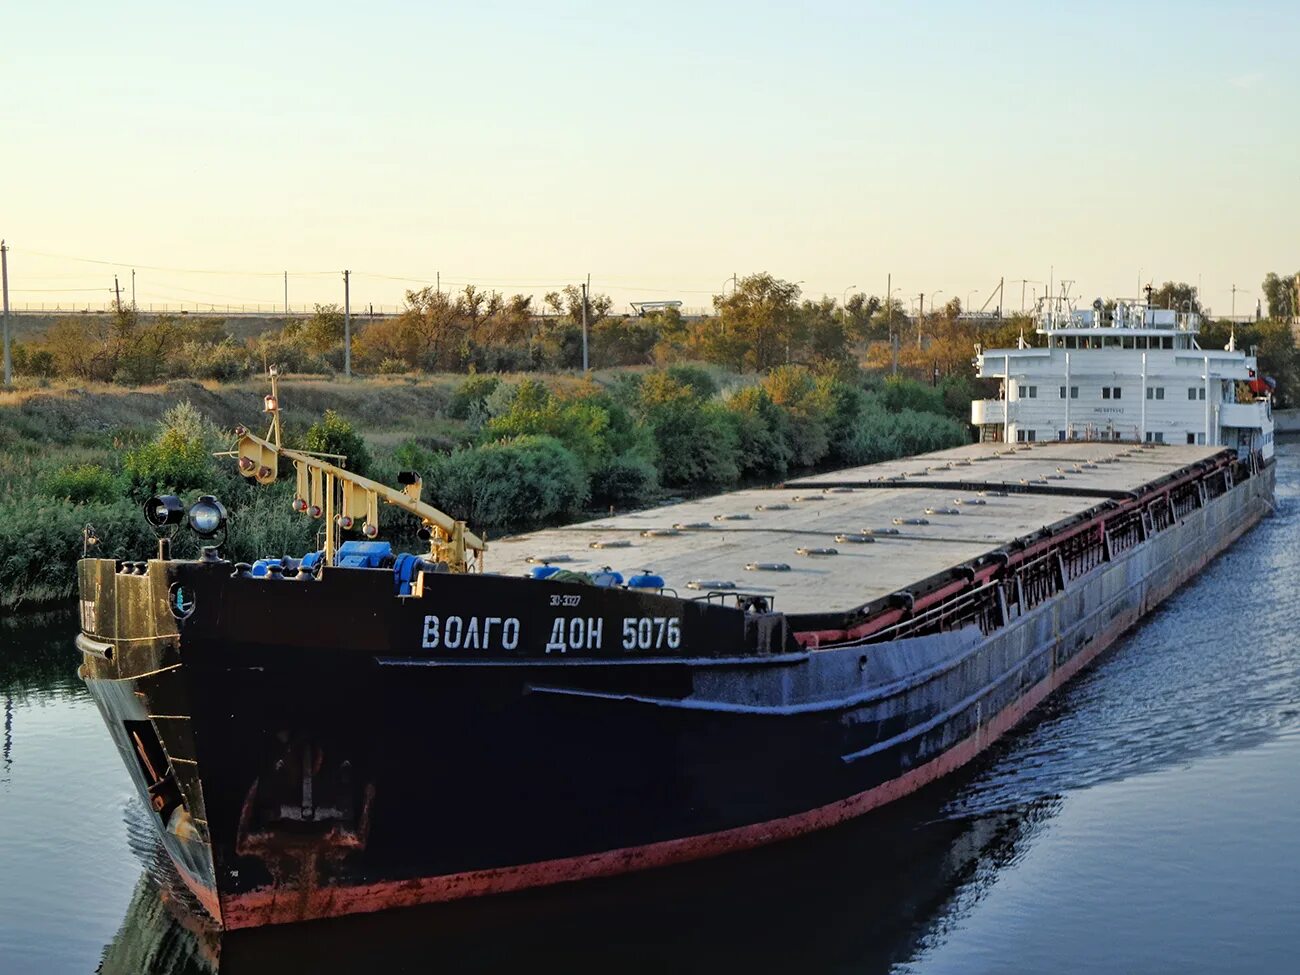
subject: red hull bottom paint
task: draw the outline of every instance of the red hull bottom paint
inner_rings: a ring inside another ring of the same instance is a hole
[[[204,884],[173,857],[169,857],[175,867],[179,876],[189,890],[208,914],[216,921],[221,922],[222,916],[219,907],[219,899],[217,893],[210,887]]]
[[[1141,618],[1142,613],[1128,613],[1118,618],[1093,641],[1093,645],[1072,658],[969,736],[937,757],[895,779],[833,803],[778,819],[697,836],[554,860],[432,877],[349,886],[328,886],[309,890],[273,889],[221,895],[219,917],[227,930],[372,912],[515,891],[666,866],[761,846],[838,825],[911,793],[965,765],[1012,728],[1057,688],[1069,681]],[[1255,517],[1233,532],[1220,548],[1185,568],[1143,608],[1151,609],[1258,521]],[[213,892],[194,891],[206,905]]]

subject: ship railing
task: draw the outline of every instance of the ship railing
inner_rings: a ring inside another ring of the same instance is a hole
[[[872,634],[859,642],[871,644],[955,629],[975,622],[986,636],[1064,591],[1069,583],[1111,561],[1117,556],[1182,520],[1231,488],[1233,473],[1229,467],[1220,466],[1197,477],[1181,482],[1135,507],[1112,514],[1078,534],[1061,539],[1042,554],[1012,568],[1008,573]]]
[[[1105,535],[1100,531],[1071,536],[1063,541],[1058,551],[1062,560],[1067,578],[1072,580],[1078,578],[1107,561],[1108,556]]]
[[[1017,567],[1012,578],[1009,582],[1007,598],[1008,604],[1018,615],[1029,611],[1063,590],[1066,579],[1066,567],[1059,548],[1055,548],[1032,560]]]
[[[987,583],[967,593],[939,604],[916,615],[870,635],[863,643],[888,642],[908,637],[957,629],[974,622],[986,636],[1002,626],[1005,618],[1005,607],[1000,583]]]
[[[1129,550],[1142,542],[1145,536],[1145,522],[1140,511],[1130,511],[1107,522],[1105,530],[1110,556]]]

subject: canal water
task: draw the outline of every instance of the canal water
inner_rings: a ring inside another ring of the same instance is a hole
[[[1283,444],[1278,469],[1278,513],[1242,540],[980,762],[916,796],[832,832],[711,863],[518,896],[219,937],[191,918],[93,705],[74,675],[73,615],[57,613],[0,621],[0,703],[4,711],[0,759],[0,973],[387,972],[538,970],[621,972],[742,971],[815,973],[1282,972],[1300,967],[1300,444]]]

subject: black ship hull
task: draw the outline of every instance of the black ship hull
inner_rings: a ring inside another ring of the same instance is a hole
[[[1218,485],[1163,498],[1168,515],[1124,523],[1112,504],[1053,540],[970,567],[931,593],[930,607],[880,608],[887,631],[864,626],[828,637],[825,621],[800,621],[701,604],[684,610],[674,654],[653,629],[683,610],[678,599],[626,592],[595,595],[584,587],[501,578],[437,577],[418,598],[392,599],[390,572],[327,572],[315,583],[232,579],[229,564],[150,563],[148,574],[126,574],[111,562],[83,561],[83,675],[180,872],[207,910],[229,930],[496,893],[671,864],[768,843],[838,824],[915,790],[971,760],[1262,517],[1270,506],[1273,471],[1208,472]],[[649,652],[583,653],[628,619],[653,621]],[[475,653],[450,653],[453,618],[458,652],[475,632]]]

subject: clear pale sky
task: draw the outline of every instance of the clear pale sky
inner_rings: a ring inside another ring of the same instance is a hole
[[[1003,275],[1010,308],[1019,307],[1020,279],[1072,278],[1081,296],[1133,294],[1140,279],[1201,281],[1205,302],[1226,313],[1235,281],[1238,313],[1253,308],[1263,273],[1300,267],[1300,3],[759,3],[333,3],[113,4],[51,1],[6,4],[0,24],[0,234],[9,240],[11,301],[105,301],[113,274],[137,269],[138,301],[282,302],[284,269],[290,276],[290,303],[342,300],[341,268],[354,270],[353,305],[398,303],[408,278],[537,293],[584,276],[620,301],[677,297],[703,307],[731,274],[764,270],[838,298],[847,286],[881,295],[889,272],[904,298],[922,291],[981,303]],[[262,275],[181,273],[150,268],[266,272]],[[45,254],[120,262],[118,269]]]

